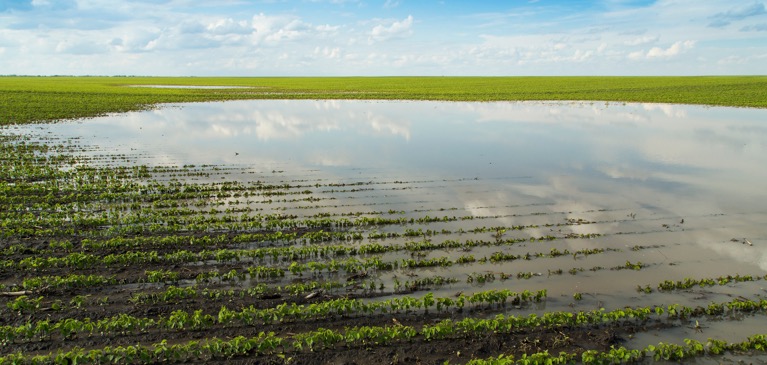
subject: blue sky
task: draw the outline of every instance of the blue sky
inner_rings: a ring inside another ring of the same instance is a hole
[[[225,0],[209,1],[187,0],[0,0],[0,74],[67,75],[291,76],[464,75],[686,75],[767,74],[767,6],[760,0],[593,0],[558,1],[536,0],[515,1],[347,0]]]

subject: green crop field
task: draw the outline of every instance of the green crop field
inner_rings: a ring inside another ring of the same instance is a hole
[[[395,99],[467,101],[540,100],[593,100],[697,104],[767,108],[767,76],[722,76],[718,77],[375,77],[291,78],[215,78],[103,77],[0,77],[0,125],[96,116],[106,113],[145,109],[157,103],[250,99]],[[195,89],[127,87],[131,85],[161,85],[238,86],[230,89]]]

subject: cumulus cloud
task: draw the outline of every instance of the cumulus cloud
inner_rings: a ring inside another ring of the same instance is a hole
[[[253,39],[256,44],[267,43],[278,43],[282,41],[289,41],[301,39],[311,32],[311,27],[297,18],[292,16],[268,16],[263,13],[260,13],[252,18],[252,26],[254,30],[253,34]]]
[[[394,21],[387,25],[383,24],[376,25],[370,32],[369,37],[369,43],[388,40],[394,38],[398,38],[405,37],[412,34],[413,17],[410,14],[407,18],[401,21]]]
[[[206,26],[206,30],[213,34],[219,35],[228,34],[247,34],[252,33],[253,29],[247,21],[236,21],[231,18],[225,18],[216,20],[210,23]]]
[[[338,30],[340,26],[332,26],[327,24],[316,26],[306,22],[297,17],[293,16],[280,15],[272,16],[259,13],[253,17],[252,22],[253,33],[251,34],[254,44],[262,44],[273,45],[282,42],[291,41],[295,41],[335,34]]]
[[[654,47],[647,51],[638,51],[630,53],[628,57],[633,60],[650,59],[672,58],[694,47],[696,41],[687,40],[685,41],[677,41],[668,48]]]
[[[329,25],[313,26],[294,16],[282,15],[267,15],[260,13],[255,15],[250,19],[237,19],[230,17],[208,17],[196,19],[186,19],[174,25],[170,24],[162,28],[142,27],[123,29],[121,33],[105,42],[118,51],[131,53],[166,50],[187,50],[216,48],[220,49],[233,48],[248,48],[254,46],[273,46],[286,42],[290,42],[313,38],[319,38],[337,32],[338,27]]]
[[[735,21],[741,20],[750,17],[760,15],[767,13],[767,12],[763,3],[756,2],[741,7],[733,8],[725,12],[718,13],[710,17],[712,21],[709,23],[709,27],[719,28],[724,27]]]
[[[673,45],[666,49],[663,49],[659,47],[654,47],[650,49],[647,53],[647,58],[666,58],[675,56],[686,50],[690,49],[695,46],[695,41],[688,40],[686,41],[679,41],[674,43]]]

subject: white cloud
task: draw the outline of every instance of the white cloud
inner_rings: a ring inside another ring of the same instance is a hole
[[[412,34],[413,17],[410,14],[407,18],[401,21],[393,21],[388,25],[380,24],[375,26],[370,32],[368,40],[370,43],[388,40],[394,38],[400,38]]]
[[[383,115],[369,114],[367,117],[371,127],[375,132],[377,134],[384,135],[401,136],[407,141],[409,141],[411,137],[411,127],[408,121],[399,120],[399,121],[391,119]]]
[[[658,47],[654,47],[647,52],[647,58],[664,58],[676,56],[682,52],[689,49],[693,48],[695,44],[695,41],[688,40],[686,41],[679,41],[674,43],[673,45],[666,49],[663,49]]]
[[[310,33],[311,27],[297,18],[292,16],[268,16],[263,13],[259,13],[252,18],[252,25],[254,32],[252,33],[254,44],[269,43],[278,43],[284,41],[291,41],[303,38]]]
[[[126,30],[108,42],[116,51],[127,53],[138,53],[151,51],[161,34],[159,30],[145,29],[140,30]]]
[[[628,58],[635,60],[650,59],[654,59],[671,58],[677,56],[686,51],[694,47],[696,41],[687,40],[685,41],[678,41],[667,48],[654,47],[647,51],[639,51],[633,52],[628,55]]]
[[[642,37],[635,38],[624,42],[622,43],[629,46],[639,46],[657,42],[659,40],[659,36],[644,36]]]
[[[219,35],[224,34],[247,34],[252,33],[253,29],[247,21],[236,21],[230,18],[226,18],[224,19],[218,19],[207,25],[206,29],[211,33]]]
[[[430,75],[681,74],[763,74],[763,42],[754,36],[767,30],[761,1],[734,8],[731,1],[658,0],[647,6],[633,6],[628,3],[610,3],[607,11],[583,10],[573,7],[521,2],[506,6],[489,5],[482,13],[473,13],[470,5],[453,4],[465,8],[461,15],[442,11],[442,6],[427,9],[401,0],[390,0],[373,7],[361,1],[308,1],[296,5],[281,1],[248,2],[229,0],[210,5],[185,0],[112,2],[105,0],[52,1],[0,3],[0,46],[5,49],[0,65],[2,73],[27,74],[73,74],[224,75]],[[738,26],[710,27],[716,20]],[[381,19],[381,12],[397,14]]]

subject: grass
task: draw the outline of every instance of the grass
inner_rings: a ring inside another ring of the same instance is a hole
[[[98,116],[108,113],[147,109],[159,103],[212,101],[243,99],[391,99],[469,101],[572,100],[674,103],[767,108],[767,76],[651,77],[343,77],[321,78],[317,77],[295,78],[230,78],[216,77],[206,78],[184,77],[176,78],[154,77],[20,77],[0,77],[0,125],[16,124]],[[248,86],[253,88],[243,89],[170,89],[125,87],[129,85],[191,85]]]

